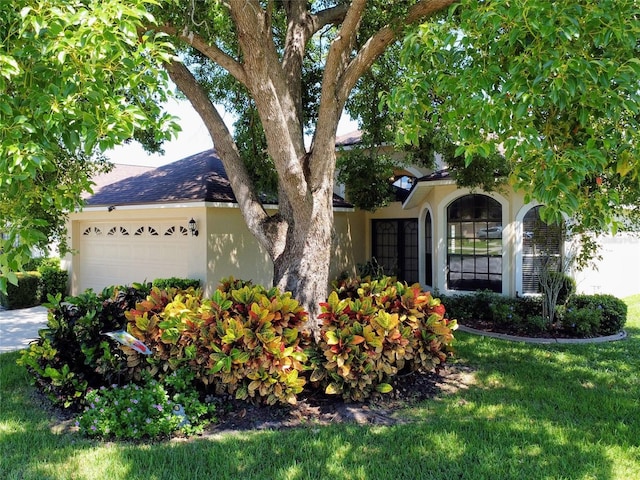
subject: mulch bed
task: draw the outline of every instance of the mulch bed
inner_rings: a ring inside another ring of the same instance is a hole
[[[445,365],[439,372],[423,373],[414,373],[397,377],[393,383],[393,391],[386,394],[377,394],[365,402],[357,403],[344,401],[341,397],[325,395],[321,392],[309,397],[300,399],[296,405],[288,406],[269,406],[255,405],[244,402],[230,401],[219,409],[219,421],[205,432],[205,436],[216,436],[224,433],[263,430],[278,430],[306,426],[318,426],[345,422],[358,424],[381,425],[393,425],[407,422],[395,414],[397,410],[444,393],[449,393],[468,386],[473,383],[473,370],[467,367],[456,365]]]

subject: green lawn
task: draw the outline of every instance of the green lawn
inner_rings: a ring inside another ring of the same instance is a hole
[[[475,383],[453,394],[445,394],[401,413],[413,422],[391,427],[366,427],[350,425],[305,428],[281,432],[256,432],[205,440],[179,441],[147,445],[102,443],[85,440],[73,434],[52,434],[47,414],[33,405],[25,371],[15,365],[16,353],[0,355],[0,478],[5,479],[282,479],[493,479],[640,479],[640,294],[629,298],[628,340],[606,344],[541,346],[507,342],[458,333],[457,362],[475,370]]]

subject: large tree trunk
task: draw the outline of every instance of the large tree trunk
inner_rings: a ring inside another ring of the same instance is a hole
[[[329,282],[333,234],[333,185],[335,169],[335,141],[337,125],[347,99],[359,78],[398,36],[402,22],[413,23],[451,4],[456,0],[418,0],[395,25],[384,26],[357,50],[356,38],[367,4],[367,0],[355,0],[312,13],[308,3],[296,0],[283,3],[287,17],[287,29],[284,45],[277,45],[273,38],[272,15],[275,3],[255,0],[229,0],[225,4],[233,22],[240,54],[236,57],[186,27],[165,24],[161,29],[185,42],[224,69],[246,88],[254,102],[263,125],[269,155],[273,161],[279,177],[279,209],[276,215],[267,214],[251,181],[232,137],[206,92],[184,65],[175,60],[166,67],[170,76],[201,116],[213,139],[215,147],[223,163],[246,223],[262,247],[266,249],[274,264],[274,284],[293,293],[310,315],[310,325],[316,335],[319,329],[317,318],[320,302],[326,299]],[[311,148],[306,150],[303,137],[302,68],[306,47],[312,36],[329,25],[340,26],[326,56],[316,127]]]
[[[285,244],[281,254],[273,260],[274,266],[274,284],[283,290],[291,291],[309,313],[311,330],[318,331],[317,317],[320,308],[319,303],[327,298],[332,249],[334,225],[333,210],[333,185],[332,178],[326,177],[323,187],[315,190],[311,193],[310,201],[312,206],[311,215],[307,218],[293,216],[284,240]],[[324,154],[332,157],[336,157],[333,150]]]

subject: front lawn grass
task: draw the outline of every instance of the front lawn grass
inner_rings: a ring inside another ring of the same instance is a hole
[[[49,414],[38,406],[24,369],[15,365],[18,353],[0,354],[0,479],[244,479],[304,480],[309,479],[474,479],[640,479],[640,294],[625,299],[629,306],[628,339],[620,342],[584,345],[534,345],[507,342],[458,332],[456,364],[473,369],[475,379],[466,387],[397,413],[412,421],[391,427],[336,424],[328,427],[310,426],[294,430],[249,432],[209,438],[151,444],[105,443],[86,440],[73,433],[52,433]]]

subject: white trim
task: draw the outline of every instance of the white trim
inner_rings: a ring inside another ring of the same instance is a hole
[[[184,202],[182,203],[171,203],[149,204],[130,204],[124,205],[114,204],[115,210],[148,210],[176,208],[200,208],[210,206],[216,206],[214,205],[210,205],[211,202],[196,202],[188,203]],[[107,211],[111,207],[104,205],[100,206],[88,206],[74,212],[75,213],[90,212],[98,212]],[[218,205],[223,208],[231,204],[221,203]]]
[[[524,218],[529,211],[534,208],[540,206],[545,206],[541,202],[534,200],[521,207],[517,213],[514,220],[515,238],[514,252],[515,262],[515,290],[519,295],[526,296],[535,296],[540,294],[525,294],[522,292],[523,288],[523,243],[524,238],[523,225]],[[561,255],[563,263],[567,257],[567,252],[570,252],[572,248],[572,242],[567,235],[562,245]],[[569,218],[566,214],[562,213],[566,227],[569,229]],[[565,272],[573,277],[574,276],[572,271]]]
[[[440,186],[444,186],[455,185],[455,180],[451,179],[443,179],[445,180],[423,181],[418,181],[414,187],[411,190],[408,196],[402,204],[402,209],[410,209],[415,207],[422,202],[422,201],[432,188]],[[419,190],[424,193],[419,198],[415,198],[419,194],[415,193]]]
[[[537,201],[532,201],[521,207],[517,213],[514,220],[514,225],[516,237],[516,241],[514,246],[515,266],[515,271],[516,275],[515,282],[515,287],[516,293],[523,295],[523,281],[522,277],[523,271],[523,222],[524,218],[529,211],[534,208],[543,205]]]

